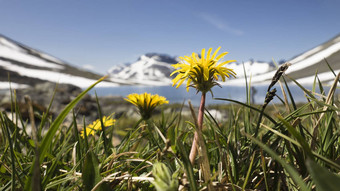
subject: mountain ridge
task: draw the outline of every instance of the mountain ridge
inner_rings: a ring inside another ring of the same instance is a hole
[[[5,89],[9,88],[9,80],[11,83],[12,87],[16,88],[33,86],[39,83],[45,82],[47,81],[57,83],[65,83],[74,85],[80,87],[88,87],[98,79],[102,76],[101,75],[75,67],[60,59],[38,50],[30,47],[5,36],[0,33],[0,89]],[[111,82],[103,82],[101,86],[117,86],[123,83]]]

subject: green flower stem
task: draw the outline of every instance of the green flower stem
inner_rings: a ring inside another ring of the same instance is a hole
[[[191,149],[189,156],[190,161],[193,165],[197,154],[197,152],[198,136],[198,132],[196,131],[200,131],[202,130],[203,122],[204,111],[205,105],[206,93],[204,92],[202,92],[201,101],[198,114],[197,125],[198,129],[196,129],[194,136],[194,138]]]

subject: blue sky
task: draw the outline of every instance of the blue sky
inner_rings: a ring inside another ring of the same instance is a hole
[[[340,1],[336,0],[256,0],[233,1],[223,0],[134,0],[30,0],[0,0],[0,33],[13,39],[62,59],[73,65],[81,67],[88,65],[94,66],[95,71],[103,74],[114,65],[129,62],[134,62],[140,55],[151,52],[164,53],[174,56],[187,55],[205,48],[221,46],[223,51],[228,51],[227,59],[235,59],[240,62],[251,59],[263,61],[289,59],[330,39],[340,33]]]

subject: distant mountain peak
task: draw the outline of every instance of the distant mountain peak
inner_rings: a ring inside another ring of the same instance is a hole
[[[171,57],[171,56],[167,54],[153,53],[148,53],[146,54],[145,54],[139,57],[139,59],[137,61],[145,59],[152,59],[159,62],[163,62],[171,64],[176,64],[178,61],[176,57]]]
[[[108,72],[112,80],[125,80],[131,83],[144,84],[155,84],[160,85],[164,84],[168,84],[172,81],[169,78],[170,73],[173,71],[172,64],[176,64],[178,61],[176,57],[172,57],[166,54],[154,53],[149,53],[142,55],[138,58],[136,62],[128,64],[120,65],[116,65],[111,68]]]

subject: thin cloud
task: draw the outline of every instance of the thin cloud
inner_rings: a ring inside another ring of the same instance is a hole
[[[84,69],[89,70],[93,70],[96,68],[94,66],[89,64],[86,64],[81,67]]]
[[[225,22],[219,18],[213,15],[208,14],[204,13],[202,13],[197,16],[202,19],[208,23],[212,25],[218,29],[228,33],[240,36],[244,34],[245,33],[241,30],[230,26]]]

